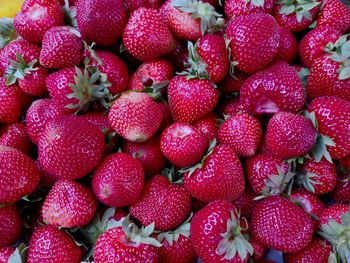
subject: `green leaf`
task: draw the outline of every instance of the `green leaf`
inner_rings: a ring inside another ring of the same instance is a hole
[[[341,48],[341,55],[344,57],[350,57],[350,41],[347,41]]]
[[[346,67],[342,69],[341,69],[339,74],[339,78],[340,80],[344,80],[350,78],[350,67]]]
[[[264,0],[251,0],[251,3],[255,6],[260,7],[264,7]]]

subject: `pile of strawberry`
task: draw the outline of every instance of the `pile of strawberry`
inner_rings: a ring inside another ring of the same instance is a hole
[[[325,263],[350,262],[350,37],[350,3],[346,0],[227,0],[223,3],[211,0],[25,0],[21,10],[13,20],[1,19],[0,30],[0,262],[57,263],[93,262],[100,263],[172,263],[267,262],[271,251],[280,255],[279,263]]]

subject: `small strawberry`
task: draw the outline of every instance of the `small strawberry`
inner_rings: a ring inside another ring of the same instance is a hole
[[[1,247],[0,250],[0,263],[8,263],[9,260],[11,256],[15,251],[16,250],[15,247],[9,246],[4,246],[6,247]]]
[[[238,198],[231,202],[237,209],[239,209],[243,217],[250,218],[252,210],[255,205],[255,200],[254,200],[257,196],[251,189],[250,187],[246,187],[246,188],[242,194]]]
[[[94,194],[99,200],[101,202],[107,205],[115,207],[122,207],[127,206],[135,202],[141,193],[144,185],[144,170],[140,161],[125,153],[114,153],[104,158],[94,173],[92,181],[92,186]]]
[[[237,70],[235,69],[234,73],[234,77],[231,76],[231,74],[227,74],[227,75],[224,80],[223,80],[219,83],[218,84],[218,88],[220,91],[221,92],[225,94],[231,94],[235,92],[239,92],[242,86],[245,81],[249,76],[249,75],[239,70]]]
[[[193,123],[192,125],[203,134],[206,138],[208,142],[208,143],[212,141],[216,138],[219,124],[218,123],[218,116],[215,114],[211,112],[204,116]]]
[[[33,148],[31,147],[33,146],[29,138],[26,125],[20,122],[19,122],[7,125],[0,128],[0,145],[3,145],[17,149],[28,155],[32,153]]]
[[[350,174],[339,171],[338,174],[337,183],[335,188],[331,194],[331,197],[339,203],[349,203],[350,201]]]
[[[1,206],[0,209],[0,217],[1,215],[0,228],[1,233],[0,242],[0,248],[6,246],[11,245],[17,241],[19,240],[21,232],[22,222],[18,208],[14,205],[10,205],[12,206]]]
[[[237,114],[247,113],[247,109],[244,108],[238,97],[235,97],[231,99],[224,100],[219,107],[219,111],[220,113],[223,117],[228,116],[233,116]]]
[[[125,3],[130,13],[141,7],[153,8],[158,9],[161,5],[163,1],[164,0],[124,0]]]
[[[275,58],[276,59],[281,59],[289,63],[292,63],[295,59],[298,53],[298,43],[294,35],[288,30],[282,27],[279,27],[280,41],[279,47],[278,48],[278,52]]]
[[[272,12],[273,8],[273,0],[247,0],[249,1],[243,0],[226,0],[224,4],[224,8],[225,14],[227,18],[232,18],[243,15],[247,14],[262,13],[266,13],[268,14]]]
[[[326,25],[343,32],[347,32],[349,30],[350,26],[350,11],[348,3],[344,1],[338,0],[327,0],[323,2],[324,5],[317,19],[317,26],[322,26]]]

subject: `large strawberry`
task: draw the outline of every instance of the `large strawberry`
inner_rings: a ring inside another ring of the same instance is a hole
[[[252,73],[262,69],[273,60],[277,53],[280,40],[280,36],[277,23],[270,15],[264,14],[250,14],[248,15],[240,16],[231,20],[226,30],[226,38],[230,41],[229,46],[232,53],[232,59],[237,63],[237,68],[247,73]]]
[[[32,146],[33,146],[30,140],[27,132],[27,128],[25,124],[20,122],[19,122],[7,125],[0,128],[0,144],[3,145],[17,149],[28,155],[32,154]]]
[[[280,41],[277,55],[274,59],[281,59],[289,63],[292,63],[295,59],[298,53],[298,44],[297,40],[293,34],[288,30],[282,27],[279,27]]]
[[[0,242],[0,247],[11,245],[17,241],[20,238],[22,222],[18,209],[15,205],[11,205],[13,206],[4,206],[0,207],[0,217],[1,215],[0,228],[1,233]]]
[[[42,134],[38,146],[38,151],[40,163],[45,171],[58,177],[61,179],[73,179],[82,177],[86,175],[90,172],[97,166],[101,159],[105,149],[105,141],[104,136],[100,128],[81,117],[75,116],[66,116],[63,118],[54,120],[47,125],[45,130]]]
[[[343,32],[347,32],[350,27],[350,10],[349,5],[347,1],[337,0],[327,0],[322,2],[324,5],[317,19],[317,25],[320,26],[326,25]]]
[[[249,1],[243,0],[226,0],[224,3],[224,9],[226,17],[231,18],[233,18],[241,15],[259,13],[271,13],[273,8],[273,0],[247,0]]]
[[[253,254],[253,246],[248,242],[243,234],[243,230],[240,224],[240,219],[238,211],[230,202],[222,200],[218,200],[210,203],[194,215],[191,224],[190,232],[192,242],[194,249],[200,258],[205,262],[218,262],[243,263],[248,261],[249,255]]]

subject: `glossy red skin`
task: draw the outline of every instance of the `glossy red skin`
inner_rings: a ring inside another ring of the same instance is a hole
[[[0,263],[8,263],[10,256],[11,258],[12,253],[14,253],[16,248],[11,246],[4,246],[6,247],[1,247],[0,250]]]
[[[55,104],[53,100],[49,99],[41,99],[34,101],[27,111],[25,121],[28,135],[31,140],[34,144],[38,144],[40,138],[47,124],[51,121],[64,115],[63,110]]]
[[[137,143],[133,142],[125,141],[122,147],[122,151],[140,160],[143,166],[145,173],[151,175],[158,174],[165,168],[166,164],[166,159],[163,154],[160,148],[160,140],[159,136],[155,136],[142,143]]]
[[[252,210],[255,205],[255,200],[253,199],[257,197],[257,196],[251,189],[250,187],[246,187],[245,191],[239,197],[233,201],[232,202],[234,206],[238,209],[240,209],[242,217],[249,218],[250,218]]]
[[[329,0],[325,1],[324,6],[320,12],[320,13],[317,19],[317,26],[321,26],[326,25],[338,30],[345,32],[349,30],[350,26],[350,10],[348,6],[347,6],[339,0]]]
[[[223,123],[219,129],[217,134],[218,140],[221,144],[225,144],[230,146],[234,150],[238,156],[243,157],[249,157],[254,156],[256,152],[260,143],[262,135],[262,128],[259,120],[252,116],[248,114],[238,114],[233,116],[232,116]]]
[[[324,209],[321,215],[320,216],[320,225],[327,224],[331,221],[329,220],[333,220],[339,223],[342,223],[341,215],[347,213],[349,213],[348,212],[350,208],[349,204],[345,204],[337,203],[335,204],[333,204]]]
[[[335,202],[342,203],[349,203],[350,201],[350,184],[349,180],[350,178],[349,174],[338,171],[338,178],[336,186],[332,193],[331,192],[331,197],[337,201]]]
[[[6,246],[11,245],[17,241],[20,237],[21,232],[22,222],[18,208],[14,205],[10,205],[12,206],[6,206],[0,207],[0,217],[1,215],[0,228],[1,233],[0,242],[0,248]]]
[[[43,226],[37,228],[34,233],[31,239],[29,245],[28,256],[27,263],[37,263],[50,262],[55,263],[64,262],[77,263],[81,262],[83,256],[81,248],[75,244],[74,240],[64,231],[52,226]]]
[[[343,167],[349,170],[350,170],[350,155],[341,159],[339,159],[339,164]]]
[[[206,138],[202,133],[192,126],[187,124],[178,123],[174,123],[166,128],[161,135],[160,142],[160,146],[161,150],[165,157],[169,160],[175,165],[181,167],[181,168],[190,166],[195,164],[201,160],[208,146],[208,142]]]
[[[21,89],[26,93],[33,96],[43,96],[47,92],[46,83],[46,79],[49,74],[47,70],[43,67],[39,66],[36,70],[31,72],[31,73],[26,75],[24,79],[18,79],[18,84]]]
[[[39,183],[40,178],[40,174],[34,163],[30,158],[20,151],[16,149],[0,145],[0,159],[2,160],[0,163],[0,204],[6,204],[13,203],[17,201],[22,197],[31,193],[36,189]]]
[[[207,64],[206,70],[211,80],[215,83],[219,82],[225,78],[228,72],[230,66],[229,55],[223,36],[216,34],[208,34],[201,37],[198,41],[197,51],[203,62]]]
[[[63,118],[54,120],[47,125],[44,132],[42,134],[38,144],[38,152],[40,164],[47,173],[54,175],[61,179],[76,179],[85,176],[93,170],[99,163],[103,155],[105,148],[105,139],[103,134],[99,127],[79,116],[66,116]]]
[[[308,110],[310,113],[314,111],[318,124],[318,129],[321,134],[329,137],[335,142],[336,146],[332,147],[326,147],[333,159],[339,159],[344,157],[350,155],[350,133],[348,132],[348,128],[350,124],[350,117],[348,113],[350,109],[350,102],[340,99],[336,97],[321,97],[317,98],[310,103]]]
[[[218,88],[220,91],[221,92],[225,94],[230,94],[235,92],[239,92],[244,82],[249,76],[249,75],[237,69],[235,69],[234,74],[234,78],[229,74],[219,83],[218,84]]]
[[[157,103],[146,93],[132,92],[125,92],[118,99],[114,101],[108,115],[110,126],[121,136],[127,140],[135,142],[144,142],[154,135],[160,126],[163,117],[162,114],[161,109]]]
[[[54,27],[48,30],[45,34],[43,38],[42,44],[42,48],[40,54],[40,64],[45,67],[50,69],[54,68],[59,69],[77,65],[82,61],[82,51],[83,45],[81,39],[72,32],[73,28],[68,26],[62,26],[60,27]]]
[[[129,241],[122,229],[122,227],[116,227],[108,230],[97,239],[95,246],[94,253],[94,257],[95,263],[106,263],[104,262],[117,263],[127,260],[131,262],[140,263],[146,262],[149,263],[159,263],[159,249],[155,246],[144,244],[137,245],[133,242]]]
[[[103,0],[91,0],[89,1],[81,0],[76,1],[76,17],[78,28],[81,33],[83,39],[89,43],[95,42],[99,46],[110,47],[116,44],[121,37],[127,22],[127,12],[123,1]]]
[[[17,149],[30,156],[32,152],[33,148],[31,147],[33,146],[31,142],[27,133],[27,129],[25,124],[20,122],[19,122],[7,125],[0,128],[0,144],[3,145]]]
[[[218,101],[219,97],[218,91],[214,87],[210,81],[206,79],[198,79],[196,78],[187,80],[185,76],[177,76],[172,79],[168,87],[168,101],[171,113],[175,122],[191,123],[199,119],[214,109]]]
[[[219,199],[226,199],[231,201],[236,199],[243,193],[245,186],[243,171],[241,163],[234,151],[229,146],[223,145],[215,146],[213,151],[204,161],[202,167],[195,170],[191,176],[187,174],[184,175],[184,184],[189,193],[195,198],[207,203]]]
[[[175,41],[165,21],[158,19],[160,15],[157,9],[149,8],[140,8],[132,13],[126,26],[123,35],[123,43],[125,48],[136,58],[142,61],[150,61],[171,52],[175,49]]]
[[[227,39],[231,39],[229,46],[231,48],[233,60],[238,62],[237,68],[246,73],[253,73],[262,69],[270,63],[277,54],[280,40],[279,32],[277,23],[270,15],[264,14],[249,14],[251,15],[240,16],[232,20],[228,25],[226,32]]]
[[[280,196],[270,196],[257,203],[252,212],[251,224],[253,237],[264,246],[268,247],[288,253],[293,253],[304,249],[311,241],[313,233],[313,222],[309,215],[304,210],[285,198]]]
[[[236,97],[232,99],[228,99],[220,103],[219,110],[220,113],[224,118],[226,114],[228,116],[233,116],[240,113],[244,113],[248,112],[244,109],[244,107],[241,103],[238,97]]]
[[[280,43],[278,48],[278,52],[275,58],[276,59],[281,59],[287,62],[288,63],[292,63],[295,59],[298,53],[298,43],[296,39],[292,33],[288,30],[284,28],[280,27],[279,26],[280,39]]]
[[[191,222],[191,229],[190,227],[192,245],[198,256],[205,262],[220,262],[243,263],[248,261],[248,256],[242,260],[237,253],[235,257],[231,260],[225,260],[224,255],[220,256],[216,254],[216,250],[220,242],[223,238],[220,234],[227,232],[227,222],[230,218],[231,212],[237,213],[235,211],[236,208],[229,201],[223,200],[218,200],[210,203],[194,215]]]
[[[205,138],[206,136],[207,141],[210,142],[216,138],[218,129],[219,128],[218,121],[218,117],[215,113],[211,112],[209,113],[193,123],[192,125],[204,135]]]
[[[304,17],[302,18],[301,22],[298,22],[297,19],[296,13],[293,13],[289,15],[281,14],[279,13],[281,8],[284,4],[276,4],[275,6],[274,4],[273,14],[278,24],[282,27],[292,32],[299,32],[304,30],[308,28],[313,22],[317,15],[320,8],[320,4],[309,11],[311,15],[312,19],[310,20]]]
[[[283,162],[283,160],[274,156],[270,154],[262,153],[264,154],[258,154],[250,158],[246,159],[245,163],[246,165],[246,173],[248,181],[252,189],[255,193],[259,195],[266,186],[265,180],[271,175],[278,175],[278,171],[276,166],[279,166],[283,172],[288,172],[288,164]]]
[[[311,121],[303,116],[291,113],[285,112],[281,112],[274,115],[270,120],[267,127],[266,136],[266,146],[267,150],[276,156],[282,159],[287,159],[302,156],[306,154],[311,151],[316,142],[318,134]]]
[[[340,80],[339,75],[340,63],[332,60],[329,55],[324,55],[316,60],[311,67],[309,76],[307,82],[306,90],[307,96],[311,99],[324,96],[335,96],[350,102],[350,79]]]
[[[177,241],[173,241],[173,244],[171,245],[165,240],[167,239],[163,239],[162,243],[162,247],[159,248],[159,251],[160,263],[191,263],[195,262],[196,256],[191,241],[191,239],[186,237],[182,235],[180,235]]]
[[[144,185],[144,170],[140,161],[125,153],[114,153],[104,158],[94,173],[92,181],[92,187],[95,195],[99,200],[101,202],[109,206],[116,207],[122,207],[127,206],[135,202],[141,193]]]
[[[256,6],[250,1],[241,0],[226,0],[224,4],[224,11],[227,18],[231,18],[247,14],[263,13],[267,13],[268,14],[272,12],[274,2],[272,1],[274,0],[265,0],[264,3],[264,7]]]
[[[162,0],[124,0],[124,2],[126,5],[128,9],[129,13],[131,13],[137,9],[141,7],[153,8],[157,9],[161,6],[164,1]]]
[[[18,34],[23,38],[32,43],[40,44],[46,31],[53,27],[60,26],[64,25],[64,16],[61,5],[57,1],[47,0],[26,0],[22,5],[21,10],[14,19],[14,26]]]
[[[182,185],[172,184],[165,176],[157,175],[147,182],[142,192],[137,201],[130,206],[130,214],[145,226],[154,223],[156,230],[164,231],[168,231],[177,227],[184,222],[191,210],[191,197]]]
[[[66,180],[58,180],[48,194],[42,207],[43,220],[51,225],[68,228],[84,226],[90,222],[94,216],[97,208],[97,201],[90,189],[78,182]]]
[[[342,33],[340,31],[328,26],[319,26],[314,29],[310,31],[304,36],[300,42],[299,48],[299,52],[300,58],[304,66],[310,68],[315,60],[325,54],[325,50],[324,49],[327,44],[331,42],[334,43],[341,37]]]
[[[305,102],[305,98],[303,85],[294,68],[288,65],[286,62],[278,61],[262,71],[256,73],[247,79],[241,87],[240,98],[241,103],[245,109],[249,110],[249,112],[256,115],[265,114],[273,114],[280,111],[297,112],[303,109]]]

